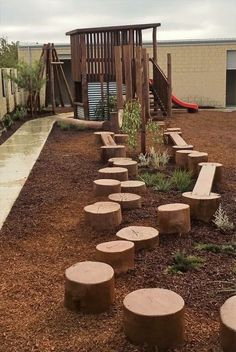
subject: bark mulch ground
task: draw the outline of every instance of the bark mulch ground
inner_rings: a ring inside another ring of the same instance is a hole
[[[62,352],[125,352],[148,351],[147,348],[134,346],[127,341],[122,330],[122,302],[126,294],[138,288],[151,287],[161,287],[170,289],[181,295],[186,303],[186,343],[174,351],[220,351],[218,334],[219,326],[219,309],[229,294],[220,292],[222,280],[236,284],[236,274],[232,273],[235,265],[233,256],[198,251],[193,247],[197,243],[202,242],[219,244],[232,241],[234,234],[222,234],[213,225],[192,221],[192,232],[187,236],[163,236],[160,240],[160,246],[149,252],[144,251],[136,254],[135,269],[127,274],[116,279],[116,300],[110,311],[99,315],[88,315],[68,311],[63,306],[64,284],[64,272],[66,268],[79,261],[93,259],[95,245],[103,241],[114,239],[114,232],[98,234],[84,223],[83,210],[84,206],[94,202],[92,190],[92,182],[97,176],[97,171],[102,165],[93,138],[92,132],[80,131],[63,131],[55,127],[0,233],[0,280],[1,284],[0,315],[0,351],[5,352],[55,351]],[[212,161],[222,162],[225,166],[225,180],[218,190],[222,196],[222,205],[236,224],[236,113],[204,112],[196,114],[174,113],[173,125],[182,127],[184,138],[198,150],[208,152]],[[124,212],[122,227],[130,225],[145,225],[156,226],[156,213],[158,205],[181,200],[181,194],[177,192],[163,193],[149,190],[143,200],[143,208]],[[177,250],[184,250],[188,254],[200,255],[205,259],[203,268],[180,275],[167,274],[165,270],[170,263],[173,255]]]

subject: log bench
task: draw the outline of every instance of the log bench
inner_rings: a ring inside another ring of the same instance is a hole
[[[202,163],[198,178],[196,182],[195,186],[192,192],[186,192],[182,194],[183,198],[184,198],[184,202],[190,205],[190,209],[191,217],[195,219],[204,221],[205,222],[209,222],[212,218],[219,206],[221,195],[211,192],[214,180],[216,177],[217,169],[219,170],[218,173],[221,171],[222,165],[218,163]]]
[[[100,147],[101,151],[101,158],[104,162],[108,161],[108,159],[116,157],[125,157],[126,155],[126,149],[124,145],[118,145],[113,138],[114,134],[113,132],[108,132],[104,131],[104,132],[97,133],[96,132],[95,137],[98,144],[99,139],[100,139],[102,146]],[[122,135],[119,135],[120,140],[122,139]]]
[[[191,150],[193,149],[193,145],[191,145],[187,144],[180,134],[182,133],[180,132],[177,131],[173,132],[165,132],[164,135],[168,137],[168,144],[172,144],[173,155],[175,155],[175,152],[178,150]]]

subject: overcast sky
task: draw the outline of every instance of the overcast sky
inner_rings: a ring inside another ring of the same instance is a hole
[[[69,38],[65,34],[67,31],[78,28],[114,25],[160,22],[161,26],[158,32],[158,38],[162,40],[189,39],[220,38],[236,38],[236,0],[146,0],[28,0],[0,0],[0,37],[7,37],[9,41],[16,41],[32,43],[52,42],[59,43],[69,42]],[[148,32],[145,39],[148,39]]]

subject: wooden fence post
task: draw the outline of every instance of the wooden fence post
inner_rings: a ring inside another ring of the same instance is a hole
[[[126,93],[126,101],[130,101],[133,99],[132,86],[132,61],[131,63],[132,59],[131,53],[132,47],[129,45],[124,45],[123,48],[123,55],[124,55],[123,59],[125,71],[125,75]]]
[[[167,76],[168,90],[167,95],[168,93],[168,104],[167,111],[168,117],[171,117],[172,115],[172,85],[171,68],[171,55],[169,52],[167,55]]]
[[[89,119],[89,110],[88,91],[87,72],[87,58],[85,40],[85,35],[81,35],[81,42],[80,40],[81,48],[81,65],[82,91],[82,101],[84,105],[84,109],[85,119]]]
[[[117,97],[117,108],[118,110],[123,108],[123,94],[122,75],[122,57],[121,46],[116,46],[114,47],[115,59],[115,67],[116,79]]]

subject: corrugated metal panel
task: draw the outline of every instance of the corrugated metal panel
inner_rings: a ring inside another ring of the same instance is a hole
[[[231,50],[227,51],[227,69],[235,70],[236,68],[236,50]]]
[[[88,83],[88,90],[89,110],[89,118],[92,120],[97,120],[97,118],[95,115],[95,110],[97,105],[102,98],[101,83],[99,82],[92,82]],[[107,84],[106,81],[103,85],[103,93],[106,97],[108,90],[111,97],[112,95],[116,96],[116,82],[110,82],[109,85],[109,89]],[[123,87],[123,94],[126,94],[126,89],[124,84]],[[105,113],[105,118],[108,118],[108,114],[106,110]]]
[[[84,113],[84,108],[80,106],[77,106],[77,113],[78,119],[84,119],[85,118]]]

